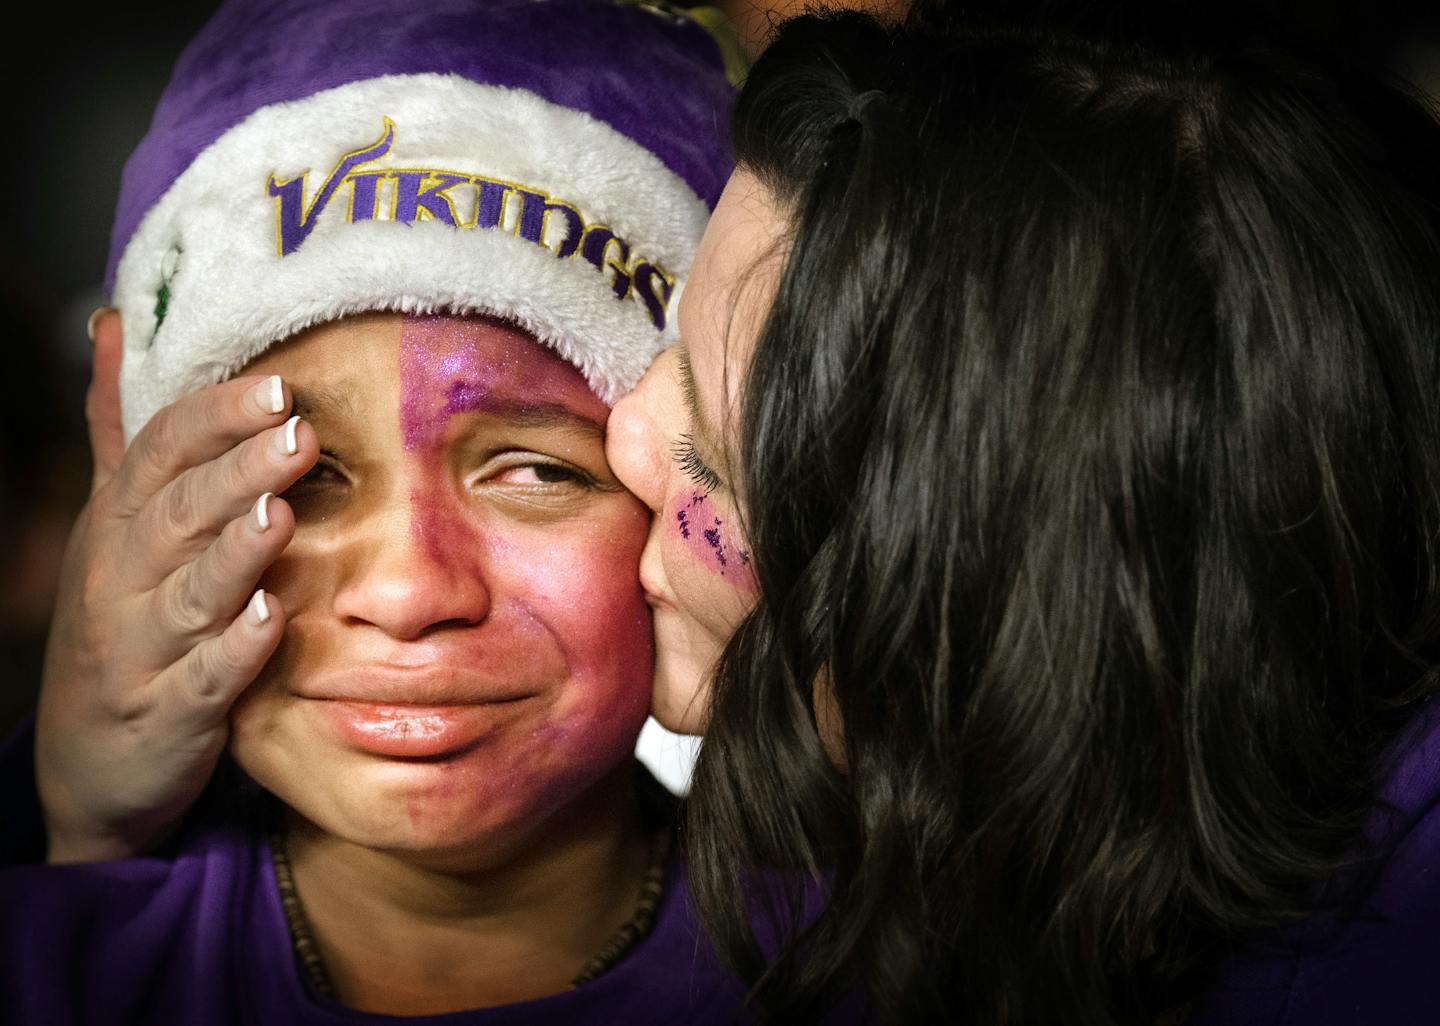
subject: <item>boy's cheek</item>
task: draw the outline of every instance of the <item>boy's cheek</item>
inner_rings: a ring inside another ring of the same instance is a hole
[[[624,667],[626,677],[640,666],[648,677],[653,641],[650,613],[637,580],[638,553],[622,552],[609,559],[602,550],[597,558],[586,563],[585,556],[597,556],[597,550],[589,549],[559,561],[551,568],[536,568],[535,585],[525,596],[534,615],[546,624],[565,652],[573,673],[599,666]]]

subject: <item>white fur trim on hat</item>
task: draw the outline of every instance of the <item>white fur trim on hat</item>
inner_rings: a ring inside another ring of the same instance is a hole
[[[124,318],[125,354],[120,387],[127,439],[163,406],[200,387],[226,379],[274,343],[313,325],[363,311],[491,313],[516,321],[581,369],[599,396],[612,403],[631,388],[673,334],[672,304],[709,215],[703,200],[646,148],[586,114],[549,103],[526,91],[477,84],[449,74],[374,78],[258,110],[202,152],[143,219],[118,265],[114,298]]]

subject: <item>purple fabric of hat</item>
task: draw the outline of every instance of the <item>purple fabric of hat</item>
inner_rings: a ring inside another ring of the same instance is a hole
[[[162,406],[189,391],[233,374],[271,344],[317,322],[374,309],[494,313],[515,320],[580,367],[600,395],[610,402],[629,389],[670,336],[670,310],[707,217],[731,169],[724,127],[733,93],[722,44],[701,17],[656,5],[590,0],[438,0],[409,6],[371,0],[233,0],[223,6],[181,56],[148,133],[125,168],[106,280],[125,320],[122,408],[129,437]]]

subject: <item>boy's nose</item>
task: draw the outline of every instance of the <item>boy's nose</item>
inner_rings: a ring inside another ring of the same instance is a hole
[[[397,640],[414,640],[444,628],[472,626],[483,621],[490,611],[490,588],[486,576],[481,541],[459,511],[417,494],[407,510],[395,510],[378,519],[373,537],[367,541],[365,558],[335,594],[335,613],[344,621],[373,625]]]

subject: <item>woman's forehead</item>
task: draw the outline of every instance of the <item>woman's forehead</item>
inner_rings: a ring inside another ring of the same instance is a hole
[[[690,277],[678,305],[678,321],[685,352],[696,387],[699,412],[709,424],[726,422],[736,396],[733,384],[727,402],[725,396],[726,366],[733,367],[737,378],[748,365],[753,346],[768,313],[788,250],[787,240],[788,217],[785,210],[755,176],[741,168],[730,179],[699,246]]]

